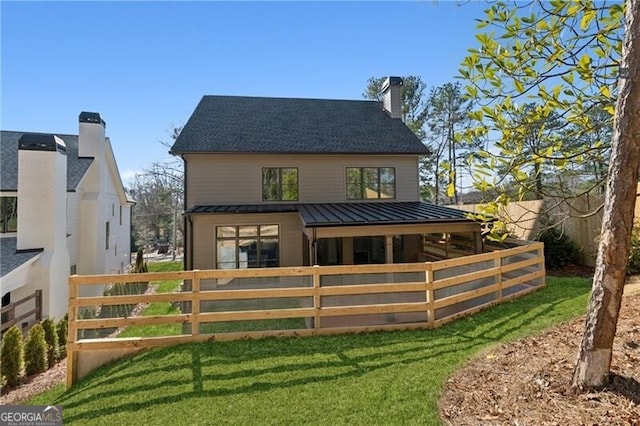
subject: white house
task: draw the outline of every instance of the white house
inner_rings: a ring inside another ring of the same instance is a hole
[[[52,134],[5,131],[0,132],[1,152],[0,207],[0,266],[2,306],[21,300],[38,290],[42,290],[42,315],[60,319],[67,311],[67,279],[70,274],[122,273],[130,263],[131,200],[125,193],[109,139],[105,135],[105,123],[98,113],[82,112],[79,117],[79,133],[75,135]],[[14,316],[21,316],[18,308]]]

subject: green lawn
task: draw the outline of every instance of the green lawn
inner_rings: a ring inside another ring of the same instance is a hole
[[[148,337],[170,335],[178,335],[182,333],[182,324],[167,324],[165,325],[155,325],[129,326],[117,336],[121,338],[128,337]],[[150,304],[142,313],[143,316],[165,315],[179,314],[180,310],[168,302],[156,302]],[[182,262],[154,262],[148,264],[149,272],[158,272],[181,271],[183,267]],[[150,284],[156,286],[156,293],[168,293],[177,291],[181,283],[181,280],[158,281],[152,281]]]
[[[319,424],[441,424],[437,404],[444,382],[460,366],[484,348],[536,332],[584,313],[590,288],[590,280],[577,278],[549,278],[547,288],[523,298],[487,310],[432,331],[383,332],[353,335],[190,344],[144,352],[99,369],[67,392],[60,386],[32,400],[31,404],[59,404],[63,406],[65,424],[109,425],[152,424],[198,425],[221,424]]]
[[[288,319],[233,321],[201,324],[200,332],[204,334],[272,330],[300,329],[306,326],[303,318],[291,318]],[[162,324],[158,325],[129,326],[117,336],[121,338],[130,337],[145,337],[179,335],[183,333],[183,326],[179,324]],[[152,303],[142,312],[142,316],[166,315],[179,314],[181,309],[167,302]],[[180,271],[183,266],[181,262],[157,262],[149,264],[149,272]],[[176,291],[181,283],[180,279],[168,281],[151,282],[156,286],[156,293],[168,293]],[[234,302],[236,310],[255,309],[249,306],[253,301],[238,301]],[[298,307],[294,306],[287,306],[287,298],[280,301],[270,302],[279,308],[286,307]]]

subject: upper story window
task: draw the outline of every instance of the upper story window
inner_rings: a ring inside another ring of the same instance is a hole
[[[262,197],[263,201],[297,201],[299,197],[298,184],[298,168],[262,168]]]
[[[0,233],[17,232],[17,197],[0,197]]]
[[[348,167],[346,170],[346,198],[354,200],[363,199],[395,199],[395,168],[391,167]]]

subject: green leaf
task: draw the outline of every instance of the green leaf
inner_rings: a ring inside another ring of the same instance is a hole
[[[472,98],[476,98],[477,96],[477,90],[475,86],[471,85],[467,85],[466,88],[468,95]]]
[[[595,10],[586,10],[580,22],[580,28],[582,31],[586,31],[589,27],[591,23],[596,16],[596,14]]]
[[[571,16],[575,16],[577,12],[581,9],[581,6],[579,5],[574,4],[567,9],[567,15]]]
[[[454,197],[455,193],[455,187],[453,183],[450,183],[447,187],[447,196],[451,198],[452,197]]]
[[[517,91],[521,93],[524,92],[524,87],[522,83],[519,80],[515,79],[514,80],[514,85]]]
[[[538,22],[537,26],[536,26],[538,31],[542,31],[549,30],[550,28],[547,22],[543,20],[542,20]]]
[[[587,54],[584,54],[581,58],[578,64],[578,67],[584,69],[589,69],[592,61],[591,57]]]

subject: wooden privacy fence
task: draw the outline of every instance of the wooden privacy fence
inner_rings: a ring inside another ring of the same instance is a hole
[[[22,299],[1,308],[0,311],[1,318],[0,325],[0,333],[3,333],[12,326],[18,323],[25,333],[27,331],[30,325],[34,324],[42,319],[42,291],[37,289],[34,293]],[[29,309],[31,305],[33,309]]]
[[[69,281],[69,333],[67,351],[67,387],[101,364],[144,348],[167,346],[180,343],[278,336],[306,336],[380,330],[434,328],[491,305],[529,293],[545,285],[543,243],[533,243],[521,247],[436,262],[347,266],[324,266],[221,270],[201,270],[157,273],[87,276],[70,276]],[[181,280],[183,290],[170,293],[91,297],[80,297],[82,286],[141,282],[151,281]],[[108,305],[135,304],[140,303],[172,303],[181,307],[179,314],[169,315],[84,319],[82,311]],[[129,328],[134,331],[149,326],[166,325],[168,334],[155,337],[126,337],[86,338],[86,332]]]

